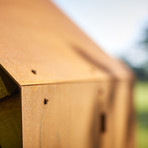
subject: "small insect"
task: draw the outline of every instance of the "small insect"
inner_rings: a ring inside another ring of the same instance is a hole
[[[47,104],[49,100],[45,98],[44,101],[45,106]]]
[[[32,70],[30,71],[34,74],[37,74],[36,70]]]

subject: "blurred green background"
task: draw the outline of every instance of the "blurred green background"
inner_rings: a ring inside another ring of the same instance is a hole
[[[138,60],[139,56],[139,54],[134,54],[134,59],[136,60],[130,60],[126,57],[128,56],[122,56],[123,59],[135,73],[137,80],[134,93],[135,97],[135,107],[137,119],[137,129],[136,136],[137,148],[148,148],[148,20],[142,32],[142,34],[143,34],[139,40],[136,45],[137,46],[137,50],[142,53],[143,51],[142,61],[138,64],[134,64],[135,62],[134,61]],[[133,51],[137,52],[134,50],[133,50]]]
[[[137,118],[136,117],[137,122],[136,137],[137,148],[148,148],[148,83],[147,81],[143,82],[141,81],[137,81],[135,88],[134,94],[135,96],[135,106]]]

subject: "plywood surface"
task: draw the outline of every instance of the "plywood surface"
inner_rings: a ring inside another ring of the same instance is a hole
[[[114,130],[114,139],[113,143],[114,143],[113,147],[116,148],[123,148],[127,147],[131,148],[135,147],[134,144],[134,132],[135,128],[133,104],[133,95],[132,97],[133,89],[133,83],[129,81],[124,81],[123,83],[122,81],[116,83],[115,88],[114,99],[112,107],[112,118],[114,122],[113,123],[112,127]]]
[[[99,134],[98,138],[99,148],[111,148],[113,147],[114,131],[113,127],[114,121],[112,117],[112,108],[111,108],[113,101],[114,85],[114,83],[103,82],[101,85],[101,88],[99,92],[100,92],[98,96],[98,109],[99,125]]]
[[[93,79],[105,80],[109,79],[107,73],[113,76],[117,79],[130,79],[132,75],[129,69],[118,61],[112,58],[107,55],[95,44],[73,23],[54,5],[50,1],[46,0],[43,1],[39,0],[38,1],[30,0],[23,1],[17,0],[7,0],[3,1],[1,0],[0,3],[0,39],[0,63],[15,79],[20,85],[40,84],[47,83],[61,82],[74,81]],[[36,71],[36,75],[32,74],[32,70]]]
[[[114,142],[114,147],[120,148],[125,142],[126,133],[125,129],[128,118],[127,118],[129,109],[125,108],[128,106],[130,98],[129,86],[128,81],[133,79],[132,73],[124,64],[117,60],[110,57],[106,54],[75,25],[51,2],[47,0],[26,0],[22,1],[18,0],[0,0],[0,65],[15,79],[18,84],[22,86],[22,101],[23,129],[23,144],[25,148],[30,148],[34,147],[39,148],[52,146],[60,148],[59,146],[66,148],[72,147],[77,148],[92,148],[93,146],[97,146],[98,136],[96,132],[99,112],[97,115],[95,110],[99,105],[95,98],[97,96],[99,85],[98,81],[106,82],[111,80],[113,78],[122,81],[122,83],[117,82],[115,91],[113,111],[109,113],[106,103],[108,97],[104,97],[100,103],[100,111],[104,112],[109,115],[109,114],[113,113],[114,127],[116,134],[114,138],[119,140]],[[108,136],[105,135],[101,137],[103,142]],[[44,102],[45,97],[48,101],[45,106]],[[52,85],[49,83],[58,83]],[[104,147],[108,144],[105,142]],[[50,85],[44,85],[48,83]],[[82,83],[77,83],[81,81]]]
[[[41,84],[48,83],[86,80],[99,79],[108,79],[108,75],[101,68],[97,68],[93,63],[91,63],[86,59],[81,57],[81,55],[75,51],[75,49],[71,47],[69,40],[68,42],[69,37],[66,35],[73,33],[68,31],[73,31],[73,25],[71,26],[68,21],[52,4],[48,1],[32,1],[34,0],[22,1],[17,0],[11,1],[7,0],[5,1],[0,1],[0,39],[0,63],[9,73],[20,85]],[[32,73],[32,70],[37,72],[36,74]]]
[[[23,131],[23,144],[24,148],[33,148],[31,147],[40,148],[45,148],[49,147],[56,148],[96,148],[98,145],[98,136],[99,132],[98,127],[99,127],[98,120],[98,100],[97,100],[99,92],[98,91],[101,87],[100,83],[92,82],[87,82],[83,83],[74,83],[56,84],[37,86],[22,86],[22,115],[23,121],[22,119]],[[44,101],[45,98],[49,101]]]

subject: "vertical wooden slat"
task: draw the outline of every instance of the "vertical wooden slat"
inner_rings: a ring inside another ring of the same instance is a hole
[[[42,148],[50,147],[57,148],[93,148],[97,147],[98,143],[98,110],[97,97],[98,93],[99,83],[95,82],[85,82],[83,83],[75,83],[53,84],[47,85],[25,86],[22,87],[22,112],[23,124],[22,122],[23,128],[23,144],[24,148],[33,148],[31,147]],[[47,99],[45,105],[44,103],[44,99]]]

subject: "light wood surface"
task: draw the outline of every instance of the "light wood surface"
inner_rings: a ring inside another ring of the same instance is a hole
[[[113,99],[112,111],[111,115],[114,122],[113,123],[112,127],[114,130],[114,139],[113,144],[114,142],[113,148],[124,148],[129,146],[129,148],[134,148],[134,131],[133,133],[135,126],[134,118],[133,101],[133,95],[132,97],[133,91],[133,83],[129,81],[123,81],[125,82],[120,81],[118,82],[116,82],[115,88],[114,101]],[[132,143],[132,147],[130,144],[128,143]]]
[[[100,88],[104,89],[100,83],[96,82],[87,82],[83,83],[74,83],[56,84],[36,86],[22,86],[22,110],[23,140],[23,144],[24,148],[33,148],[31,147],[42,148],[50,147],[57,148],[94,148],[98,147],[98,136],[99,132],[98,113],[98,97]],[[44,104],[45,97],[48,101],[47,104]]]
[[[50,1],[44,0],[45,1],[37,0],[39,1],[29,0],[24,1],[16,0],[4,0],[6,1],[0,0],[0,28],[2,28],[0,31],[1,40],[0,49],[0,62],[5,69],[10,73],[20,85],[40,84],[47,83],[61,82],[72,81],[78,81],[91,79],[95,79],[104,80],[109,79],[107,73],[109,73],[117,79],[127,79],[131,78],[130,70],[125,70],[121,67],[126,67],[116,60],[110,57],[106,54],[95,44],[54,5]],[[32,70],[36,70],[36,75],[32,74]]]
[[[100,68],[96,68],[96,66],[80,56],[70,44],[68,41],[68,34],[74,36],[73,31],[73,27],[75,31],[75,28],[72,24],[51,2],[47,1],[36,1],[30,0],[22,1],[16,0],[12,1],[6,0],[4,1],[0,0],[0,28],[2,28],[0,31],[1,40],[0,47],[0,63],[9,73],[20,85],[40,84],[47,83],[63,82],[72,81],[81,81],[97,79],[103,80],[109,79],[108,75],[105,71]],[[32,69],[36,71],[36,74],[31,73]]]
[[[100,92],[98,96],[98,109],[99,115],[98,113],[99,121],[99,134],[98,138],[99,148],[112,148],[113,144],[114,134],[114,130],[112,126],[114,124],[114,120],[112,118],[112,110],[111,106],[113,99],[113,94],[112,94],[114,91],[114,83],[104,82],[103,82],[99,91]],[[102,116],[104,116],[104,119],[102,119]],[[103,122],[100,120],[104,120]],[[105,127],[104,128],[104,129],[101,128]],[[103,124],[105,125],[102,125]]]
[[[1,66],[21,87],[22,113],[22,134],[24,148],[43,148],[47,147],[62,148],[88,148],[97,147],[99,142],[100,146],[104,148],[121,148],[130,143],[126,141],[127,133],[126,129],[129,117],[132,99],[131,95],[130,84],[133,80],[133,74],[123,63],[116,59],[111,58],[105,53],[90,39],[71,21],[51,2],[47,0],[0,0],[0,62]],[[107,122],[106,126],[107,128],[106,132],[102,134],[99,130],[100,124],[100,116],[102,113],[106,115]],[[98,93],[100,86],[103,90],[103,97]],[[47,104],[44,104],[44,98],[48,99]],[[114,80],[113,87],[111,81]]]

